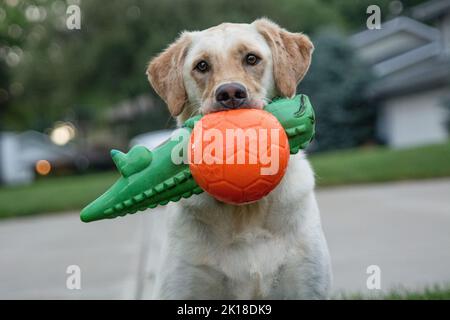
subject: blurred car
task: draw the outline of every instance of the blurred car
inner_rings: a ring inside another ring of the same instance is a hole
[[[41,175],[46,175],[57,172],[62,168],[69,166],[76,166],[75,161],[77,158],[77,151],[75,147],[69,144],[62,146],[57,145],[52,142],[48,135],[35,131],[30,130],[22,132],[0,132],[0,180],[2,184],[9,185],[13,185],[28,184],[34,181],[36,174]]]
[[[152,149],[153,149],[162,143],[166,140],[169,139],[173,131],[174,130],[157,130],[159,131],[154,131],[147,133],[141,134],[131,139],[130,143],[130,147],[137,145],[142,145],[146,147],[151,150]]]

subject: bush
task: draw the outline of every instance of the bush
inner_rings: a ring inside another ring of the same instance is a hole
[[[312,151],[319,151],[354,147],[374,139],[374,131],[376,109],[374,103],[365,97],[365,93],[372,80],[370,69],[356,55],[353,48],[348,44],[346,38],[339,34],[329,31],[320,34],[313,39],[315,50],[311,67],[309,72],[299,87],[299,91],[310,96],[316,112],[317,121],[316,130],[316,140],[312,147]]]

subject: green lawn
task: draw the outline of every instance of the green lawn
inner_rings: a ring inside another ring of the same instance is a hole
[[[383,148],[362,149],[319,154],[309,157],[316,173],[318,187],[323,186],[358,183],[367,183],[411,179],[418,179],[450,176],[450,143],[403,150],[391,150]],[[30,186],[7,188],[0,188],[0,218],[27,215],[45,212],[57,212],[69,210],[79,210],[106,190],[117,178],[119,174],[115,173],[101,173],[70,177],[52,177],[40,179]]]
[[[422,290],[412,291],[413,290],[398,289],[392,290],[385,294],[374,294],[369,296],[360,294],[342,294],[334,297],[334,299],[357,300],[377,299],[388,300],[450,300],[450,285],[435,285],[426,288]]]
[[[450,142],[443,144],[426,146],[422,147],[409,149],[393,150],[385,148],[372,148],[324,153],[310,156],[310,160],[316,173],[316,178],[318,186],[340,185],[344,184],[367,183],[390,181],[443,177],[450,176]]]
[[[107,172],[109,173],[99,173],[80,176],[66,177],[57,177],[43,178],[28,186],[15,187],[9,188],[0,188],[0,218],[6,217],[27,215],[48,212],[52,212],[70,210],[78,210],[87,204],[106,190],[118,177],[117,173]]]

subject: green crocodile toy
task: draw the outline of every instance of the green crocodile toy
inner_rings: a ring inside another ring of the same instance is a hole
[[[80,215],[82,222],[88,222],[121,216],[165,204],[171,201],[177,201],[203,192],[191,175],[189,165],[184,162],[177,164],[171,160],[171,154],[174,148],[189,142],[189,136],[181,136],[177,139],[170,139],[151,151],[142,146],[135,146],[126,154],[116,150],[111,151],[112,158],[121,176],[115,184],[102,195],[82,210]],[[315,135],[315,120],[313,108],[307,96],[300,94],[291,99],[276,99],[263,109],[275,116],[284,128],[288,138],[291,154],[295,154],[301,149],[306,148]],[[201,116],[196,116],[187,120],[182,127],[190,133]]]

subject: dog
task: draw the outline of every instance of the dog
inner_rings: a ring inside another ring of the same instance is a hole
[[[204,193],[178,202],[169,206],[164,214],[168,217],[166,237],[162,251],[164,255],[156,277],[152,298],[163,299],[324,299],[328,297],[331,281],[330,259],[327,244],[322,230],[319,212],[314,193],[314,175],[304,153],[291,156],[286,173],[281,182],[270,194],[257,202],[243,205],[232,205],[223,203]],[[183,32],[178,39],[159,55],[150,61],[147,71],[148,78],[155,91],[160,95],[179,124],[195,114],[206,114],[229,109],[250,108],[262,109],[268,101],[277,96],[290,97],[295,95],[297,86],[308,70],[314,48],[309,38],[301,33],[290,33],[265,17],[250,24],[224,23],[203,31]]]

